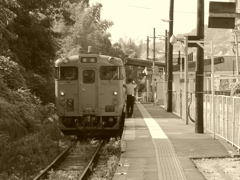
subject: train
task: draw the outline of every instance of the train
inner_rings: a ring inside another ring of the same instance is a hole
[[[59,119],[59,126],[62,133],[66,135],[74,135],[78,137],[84,137],[88,136],[95,137],[110,137],[119,136],[123,129],[125,119],[126,103],[125,99],[126,99],[124,84],[126,80],[124,65],[123,61],[119,58],[88,52],[66,57],[61,57],[55,61],[55,100],[57,112]]]

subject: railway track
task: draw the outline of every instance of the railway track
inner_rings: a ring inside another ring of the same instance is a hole
[[[102,146],[104,142],[103,140],[101,141],[95,141],[95,143],[84,143],[77,141],[74,142],[63,152],[47,167],[37,175],[34,179],[35,180],[41,180],[68,179],[72,179],[81,180],[86,179],[87,176],[92,169],[95,162],[96,162],[97,156],[98,153]]]

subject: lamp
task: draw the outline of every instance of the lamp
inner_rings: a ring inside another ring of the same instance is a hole
[[[170,42],[173,46],[177,41],[177,39],[173,34],[170,38]]]
[[[177,38],[176,36],[172,35],[170,38],[169,42],[173,45],[178,41],[181,41],[179,42],[184,43],[184,38]]]

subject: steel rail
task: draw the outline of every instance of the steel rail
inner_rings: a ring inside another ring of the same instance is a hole
[[[90,170],[92,166],[94,161],[96,160],[97,156],[98,153],[103,144],[104,141],[102,139],[101,142],[100,141],[99,145],[95,151],[94,154],[88,164],[85,168],[83,172],[78,179],[79,180],[84,180],[85,179],[87,175],[89,170]]]
[[[52,168],[57,164],[58,164],[63,161],[63,160],[68,154],[71,148],[76,144],[77,140],[76,140],[72,143],[71,144],[66,150],[65,150],[52,162],[43,170],[39,173],[41,174],[39,174],[32,180],[44,180],[47,176],[48,171]]]

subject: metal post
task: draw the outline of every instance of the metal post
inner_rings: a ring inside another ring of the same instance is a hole
[[[167,65],[168,71],[167,69],[168,73],[167,92],[168,90],[167,97],[167,112],[172,112],[172,89],[173,71],[173,45],[170,43],[168,43],[168,67]],[[169,25],[169,36],[170,38],[173,34],[173,21],[174,15],[173,17],[174,4],[174,0],[170,0],[170,4],[169,19],[170,20]]]
[[[238,114],[238,147],[237,151],[239,154],[240,150],[240,117]],[[240,108],[238,108],[238,112],[240,112]]]
[[[185,118],[187,126],[188,124],[188,37],[186,36],[184,40],[185,40],[185,55],[184,70],[185,74],[184,74],[185,90]]]
[[[180,96],[179,94],[180,98],[180,116],[181,118],[183,113],[182,108],[183,106],[182,105],[183,89],[182,85],[184,84],[182,83],[183,77],[183,66],[182,68],[183,62],[183,56],[182,58],[179,50],[179,55],[180,61],[179,66],[180,64],[180,94],[179,92]]]
[[[149,99],[150,96],[149,95],[150,90],[149,89],[149,79],[147,77],[146,82],[146,93],[147,95],[146,96],[147,100],[145,101],[149,102],[150,97]]]
[[[147,61],[149,57],[149,36],[147,36]]]
[[[169,39],[168,35],[168,31],[166,29],[165,31],[165,66],[164,70],[165,74],[165,82],[167,80],[166,76],[167,72],[167,55],[168,49],[167,51],[168,47]]]
[[[138,86],[136,89],[136,101],[138,102],[139,99],[138,94]]]
[[[166,98],[167,100],[166,93],[166,83],[168,78],[167,77],[168,72],[167,71],[167,59],[168,45],[169,41],[168,32],[169,31],[165,30],[165,60],[164,75],[163,90],[163,94],[164,108],[167,109]]]
[[[168,85],[166,83],[168,79],[168,60],[167,62],[168,58],[168,50],[169,38],[169,34],[167,30],[165,30],[165,74],[164,79],[165,77],[164,82],[164,105],[166,110],[167,108],[167,92],[166,94],[167,90],[166,92]]]
[[[146,88],[146,101],[149,102],[149,81],[147,77],[146,82],[146,86],[145,84]],[[149,58],[149,36],[147,36],[147,61]]]
[[[233,103],[232,108],[233,106],[233,111],[232,124],[232,146],[234,146],[234,137],[235,131],[234,133],[235,127],[235,112],[234,114],[235,106],[235,102],[236,98],[233,98]]]
[[[238,149],[237,151],[239,154],[240,150],[240,116],[237,117],[239,117],[238,120]],[[240,112],[240,107],[239,110],[238,112]]]
[[[239,69],[238,64],[238,37],[237,33],[234,33],[235,40],[236,50],[236,73],[237,71],[236,76],[237,74],[236,82],[238,82]]]
[[[153,102],[155,105],[155,79],[154,81],[155,77],[155,72],[156,74],[155,69],[155,27],[153,30],[153,67],[152,82],[152,91],[153,95],[152,93],[153,99],[154,102]]]
[[[201,46],[197,47],[197,52],[196,71],[196,78],[195,78],[197,83],[195,83],[195,107],[197,111],[195,113],[195,132],[198,133],[202,133],[204,132],[203,117],[203,108],[204,80],[204,50]],[[200,39],[204,39],[204,0],[197,0],[197,35],[199,38]]]
[[[213,128],[213,137],[215,140],[215,103],[214,98],[215,94],[214,85],[214,61],[213,48],[213,44],[211,40],[211,74],[212,74],[211,78],[211,82],[212,98],[212,114],[211,118],[212,116]]]

